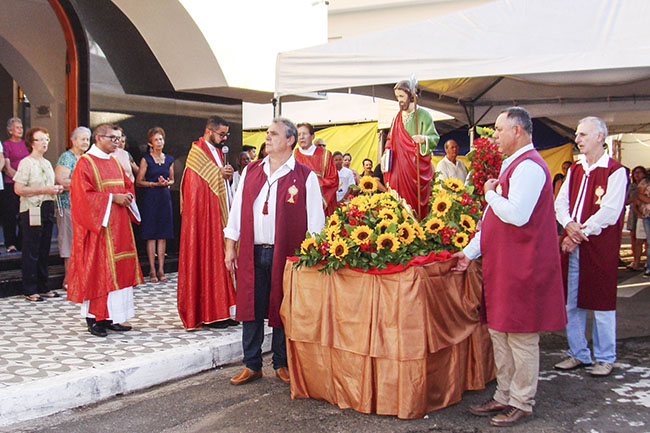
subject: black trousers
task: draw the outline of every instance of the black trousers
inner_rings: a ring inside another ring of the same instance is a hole
[[[5,246],[15,246],[19,249],[21,249],[21,230],[18,223],[19,205],[19,196],[14,193],[14,183],[7,183],[4,190],[1,191],[2,203],[0,207],[0,212],[2,217],[3,235],[4,233]]]
[[[23,235],[22,264],[23,293],[27,296],[39,293],[44,293],[48,291],[47,285],[48,279],[48,263],[53,227],[55,219],[54,214],[54,201],[44,201],[41,206],[41,226],[29,226],[29,211],[19,213],[19,219]]]

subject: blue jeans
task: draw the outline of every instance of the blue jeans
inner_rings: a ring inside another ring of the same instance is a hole
[[[267,314],[271,285],[271,274],[273,254],[273,248],[263,248],[259,246],[254,246],[254,268],[255,276],[254,299],[255,321],[243,321],[243,329],[242,340],[244,356],[243,361],[246,367],[254,371],[259,371],[262,367],[262,345],[264,337],[264,319]],[[287,367],[286,343],[284,328],[273,328],[272,345],[272,363],[275,370],[283,367]]]
[[[568,286],[568,295],[566,308],[568,321],[566,330],[569,347],[568,355],[573,357],[584,363],[588,364],[592,362],[591,355],[585,335],[587,310],[577,307],[579,272],[579,246],[569,255]],[[598,362],[614,363],[616,359],[616,310],[599,311],[593,310],[594,315],[592,334],[594,356]]]
[[[646,218],[642,219],[644,225],[644,229],[646,234],[646,238],[648,238],[650,234],[650,217]],[[646,265],[646,271],[650,272],[650,254],[648,254]]]

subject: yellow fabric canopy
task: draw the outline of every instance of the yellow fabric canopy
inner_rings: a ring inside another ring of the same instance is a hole
[[[368,158],[373,161],[373,168],[377,163],[377,150],[378,146],[377,129],[377,122],[370,122],[366,123],[349,125],[341,125],[329,127],[316,132],[314,138],[321,138],[325,141],[327,149],[331,152],[339,151],[342,153],[350,153],[352,156],[351,168],[361,173],[363,169],[363,159]],[[255,132],[243,131],[243,144],[248,145],[255,146],[258,153],[261,146],[265,139],[266,131],[257,131]]]

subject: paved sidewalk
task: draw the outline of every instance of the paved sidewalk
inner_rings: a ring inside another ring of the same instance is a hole
[[[220,330],[207,328],[190,332],[184,330],[176,309],[176,274],[168,274],[168,283],[148,283],[138,286],[134,291],[136,315],[130,322],[134,329],[125,333],[110,332],[107,338],[95,337],[88,332],[79,312],[79,305],[65,300],[64,296],[37,303],[27,301],[21,296],[0,299],[0,316],[4,322],[0,329],[0,426],[47,415],[173,380],[242,359],[241,338],[241,326]],[[267,337],[264,347],[265,352],[269,350],[270,343]]]

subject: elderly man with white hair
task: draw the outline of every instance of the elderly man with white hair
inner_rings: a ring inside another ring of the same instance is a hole
[[[623,220],[622,215],[626,193],[627,175],[624,167],[608,155],[604,146],[607,130],[606,122],[596,117],[586,117],[579,122],[576,132],[576,141],[582,157],[570,167],[555,202],[556,218],[565,230],[561,245],[565,283],[568,290],[566,308],[568,321],[566,330],[569,347],[568,357],[554,366],[558,370],[570,370],[591,365],[592,359],[585,334],[586,311],[593,310],[593,350],[596,364],[591,371],[592,376],[606,376],[611,373],[616,357],[616,310],[617,270]]]

